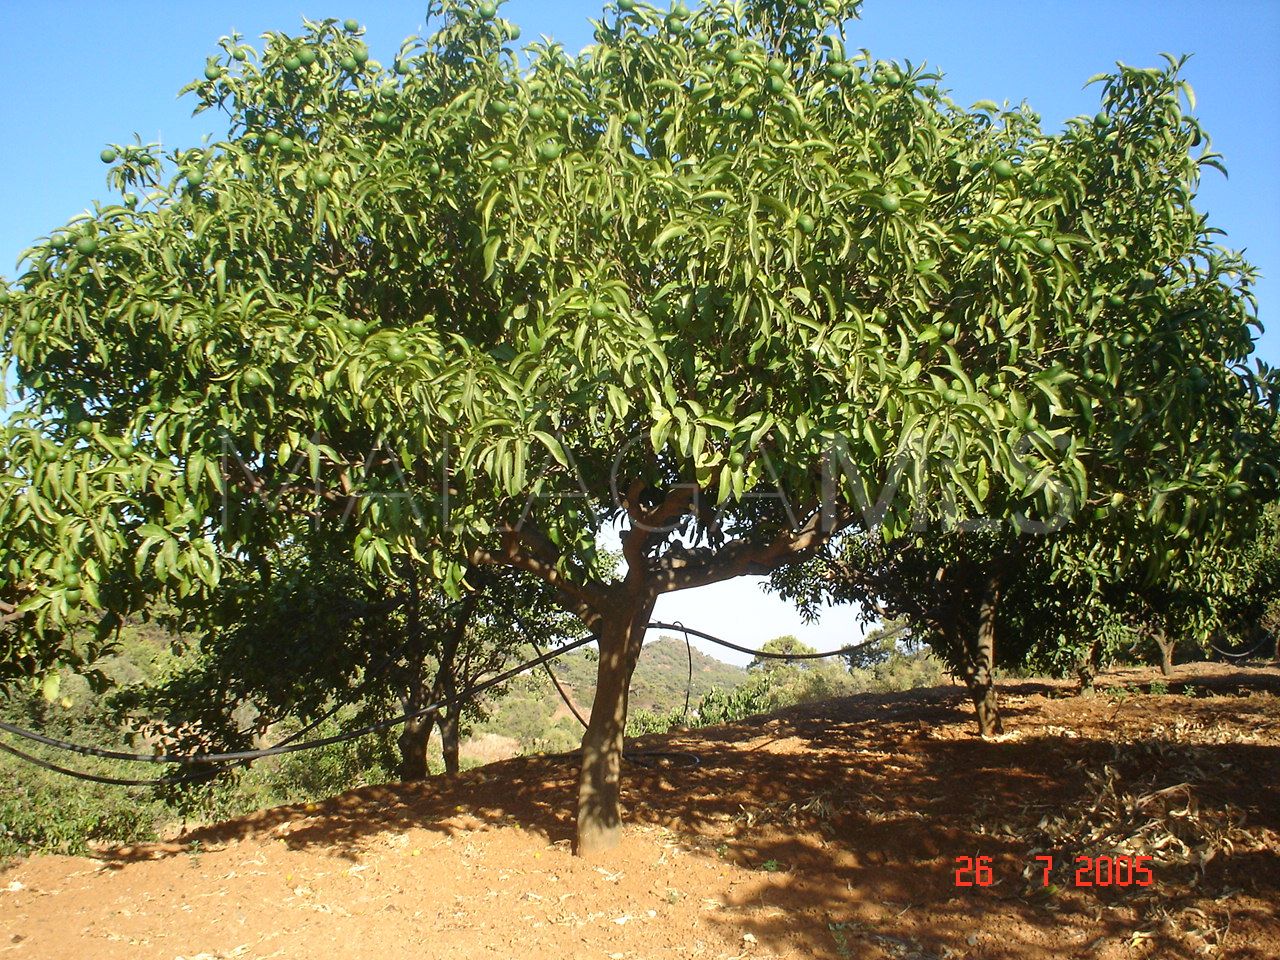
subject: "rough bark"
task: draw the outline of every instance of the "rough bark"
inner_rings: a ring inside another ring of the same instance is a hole
[[[1163,629],[1156,629],[1154,633],[1154,638],[1160,653],[1160,667],[1162,675],[1167,677],[1173,673],[1173,658],[1175,642],[1167,635]]]
[[[459,711],[447,709],[439,716],[439,724],[442,741],[442,747],[443,757],[446,773],[455,774],[460,771],[459,752],[460,730]]]
[[[424,640],[420,611],[420,597],[415,572],[411,565],[406,564],[405,575],[409,586],[406,609],[407,626],[408,688],[401,702],[403,712],[412,713],[426,707],[426,686],[423,674]],[[434,713],[411,718],[404,723],[397,740],[400,757],[398,776],[404,782],[425,779],[428,774],[427,750],[435,720]]]
[[[604,617],[600,634],[596,692],[590,719],[582,742],[577,817],[577,855],[588,856],[614,848],[620,839],[621,823],[620,780],[630,682],[654,602],[653,597],[638,597],[628,594],[620,608],[612,610]]]
[[[409,720],[404,724],[397,741],[400,755],[399,767],[397,774],[400,780],[405,782],[423,779],[428,775],[427,752],[432,729],[436,720],[431,714]]]
[[[1080,684],[1076,694],[1083,694],[1093,690],[1095,681],[1099,666],[1100,643],[1096,639],[1083,655],[1077,664],[1076,671]]]
[[[1000,580],[998,574],[989,577],[985,583],[979,610],[977,629],[970,633],[969,668],[965,673],[970,695],[975,707],[979,732],[983,736],[990,736],[1004,732],[998,708],[997,696],[994,684],[995,632]]]
[[[460,693],[458,682],[459,673],[458,654],[477,607],[477,597],[473,594],[464,604],[456,622],[445,637],[438,654],[437,684],[443,699],[450,703],[439,713],[438,720],[441,734],[443,758],[447,774],[456,774],[460,771],[459,750],[462,705],[457,702]]]

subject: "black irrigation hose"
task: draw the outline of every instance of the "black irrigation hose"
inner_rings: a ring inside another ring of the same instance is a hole
[[[84,755],[137,762],[194,764],[252,760],[326,746],[358,738],[459,703],[459,698],[447,698],[413,711],[342,733],[301,743],[282,743],[273,747],[258,750],[190,755],[140,754],[94,748],[55,739],[0,721],[0,729],[30,740]],[[505,671],[474,687],[470,693],[477,693],[506,681],[531,667],[536,666],[597,640],[593,634]]]
[[[564,689],[550,665],[549,660],[544,660],[542,664],[560,697],[575,718],[584,729],[588,726],[587,721]],[[543,655],[542,648],[517,613],[516,616],[517,623],[529,638],[531,646],[539,656]]]
[[[217,764],[206,770],[195,773],[185,773],[177,776],[141,779],[106,776],[71,769],[43,760],[0,741],[0,749],[37,766],[60,774],[87,781],[120,786],[148,786],[152,787],[205,782],[211,780],[229,766],[247,766],[249,761],[243,760],[236,763]],[[274,745],[278,748],[288,745],[315,729],[352,701],[347,701],[338,704]],[[389,658],[374,674],[379,674],[393,661]],[[16,733],[20,729],[0,722],[0,726]],[[59,748],[68,750],[76,745],[68,744]]]
[[[458,698],[441,700],[414,711],[338,734],[300,743],[291,742],[314,729],[340,709],[339,705],[274,746],[257,750],[189,755],[141,754],[95,748],[56,739],[1,721],[0,729],[28,740],[82,755],[133,762],[225,765],[234,762],[243,763],[267,757],[317,748],[351,740],[457,704]],[[813,660],[846,655],[879,642],[870,641],[833,651],[804,654],[767,653],[746,648],[682,624],[655,622],[648,623],[647,628],[680,630],[685,637],[689,655],[689,689],[692,679],[691,634],[732,650],[764,659],[789,660]],[[206,780],[218,771],[212,770],[193,775],[142,780],[104,776],[67,769],[32,756],[0,742],[0,749],[45,769],[93,782],[129,786],[154,786]],[[534,666],[545,665],[562,698],[585,728],[586,722],[569,700],[549,666],[550,660],[598,640],[594,634],[547,653],[543,653],[478,685],[469,692],[473,695],[503,682]],[[631,756],[671,757],[700,762],[700,758],[690,754],[675,752],[648,751]],[[686,689],[686,716],[689,693]]]
[[[692,766],[700,765],[702,759],[694,753],[676,751],[638,750],[624,750],[623,758],[650,768],[653,764],[646,762],[646,758],[681,760]],[[557,692],[566,706],[584,729],[588,727],[588,722],[582,715],[564,689],[548,662],[544,660],[543,665]],[[535,650],[540,650],[536,640],[529,640]]]
[[[655,765],[646,761],[650,758],[658,760],[663,758],[682,761],[691,766],[701,765],[701,757],[688,751],[624,750],[623,758],[643,766],[650,767]],[[588,724],[564,689],[547,660],[543,665],[557,692],[564,703],[583,728],[587,728]],[[686,630],[685,635],[687,647],[689,669],[684,712],[684,716],[687,722],[692,680],[692,651]],[[541,652],[537,642],[530,633],[530,641],[536,651]],[[528,635],[529,632],[517,614],[517,621]],[[652,629],[660,625],[649,623],[646,629]]]
[[[41,768],[77,779],[116,786],[149,786],[153,787],[177,784],[202,782],[212,779],[222,769],[217,767],[194,774],[148,779],[121,778],[89,773],[62,767],[33,756],[0,741],[0,750]]]
[[[648,629],[664,629],[681,630],[687,635],[691,634],[718,645],[762,659],[791,660],[811,660],[824,659],[847,655],[878,644],[886,638],[884,634],[875,639],[832,651],[809,653],[778,653],[755,650],[740,646],[695,629],[685,627],[679,623],[652,622],[648,624]]]
[[[684,704],[683,716],[687,724],[689,713],[693,667],[691,642],[689,636],[689,632],[680,621],[676,621],[677,626],[683,631],[684,637],[686,644],[688,660],[688,672],[685,701]]]
[[[248,761],[214,765],[208,769],[195,773],[187,773],[176,776],[144,779],[115,777],[95,774],[66,768],[36,757],[0,741],[0,749],[29,763],[60,774],[87,781],[120,786],[148,786],[153,787],[210,781],[227,767],[235,765],[246,766]],[[279,742],[276,747],[284,746],[303,736],[337,713],[347,703],[341,703]]]
[[[1210,647],[1222,656],[1232,659],[1246,659],[1261,649],[1268,644],[1275,642],[1273,637],[1265,637],[1259,643],[1249,650],[1243,653],[1232,653],[1222,649],[1211,642]]]

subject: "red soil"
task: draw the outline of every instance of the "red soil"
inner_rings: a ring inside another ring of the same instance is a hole
[[[957,687],[858,697],[802,707],[735,725],[643,740],[642,746],[695,752],[701,765],[629,766],[626,777],[627,827],[615,855],[593,863],[570,856],[575,768],[573,756],[514,758],[450,778],[360,789],[317,805],[282,807],[188,833],[175,842],[104,851],[94,858],[34,857],[0,872],[0,958],[468,958],[488,955],[569,958],[1004,958],[1023,960],[1216,956],[1261,960],[1280,956],[1280,927],[1273,914],[1280,883],[1280,670],[1197,665],[1179,668],[1165,696],[1131,692],[1160,677],[1147,670],[1103,675],[1098,689],[1129,686],[1130,695],[1071,697],[1067,684],[1010,680],[1001,687],[1008,735],[989,742],[973,735],[970,711]],[[1065,863],[1080,852],[1106,853],[1126,835],[1158,856],[1153,886],[1076,889],[1064,869],[1046,891],[1033,855],[1047,846]],[[955,886],[956,857],[990,855],[995,884],[984,888]]]

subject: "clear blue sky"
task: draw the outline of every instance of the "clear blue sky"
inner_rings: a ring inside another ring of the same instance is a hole
[[[1159,52],[1194,53],[1187,75],[1198,95],[1198,114],[1228,164],[1229,180],[1208,171],[1199,203],[1233,246],[1245,248],[1265,276],[1259,288],[1261,318],[1274,327],[1259,344],[1258,355],[1280,365],[1280,81],[1280,3],[1275,0],[1002,0],[867,0],[864,19],[850,26],[849,41],[881,58],[925,61],[944,70],[957,101],[1026,99],[1050,125],[1097,109],[1098,88],[1081,89],[1086,78],[1121,61],[1140,66],[1157,65]],[[15,258],[31,241],[107,194],[98,153],[107,142],[128,141],[136,130],[146,142],[160,137],[166,145],[195,144],[203,133],[219,133],[213,113],[191,118],[191,102],[176,100],[176,90],[200,73],[219,36],[236,30],[252,38],[268,29],[298,32],[302,17],[354,17],[366,26],[373,57],[387,61],[405,36],[422,31],[425,5],[417,0],[215,0],[206,3],[0,1],[0,275],[12,277]],[[777,604],[759,604],[755,584],[743,583],[664,599],[657,614],[757,642],[781,632],[796,632],[819,644],[845,641],[851,628],[847,614],[805,631]],[[587,18],[600,15],[597,3],[560,0],[510,0],[502,14],[520,25],[525,39],[548,33],[575,51],[591,41]],[[736,624],[725,622],[725,608],[737,610]]]

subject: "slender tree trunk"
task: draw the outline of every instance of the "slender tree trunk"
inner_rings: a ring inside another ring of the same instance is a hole
[[[1080,683],[1077,693],[1082,694],[1092,691],[1098,670],[1099,664],[1100,641],[1095,639],[1090,645],[1077,664],[1076,670]]]
[[[406,562],[405,570],[408,592],[406,608],[407,620],[406,648],[408,676],[408,691],[401,703],[405,713],[415,712],[426,706],[425,695],[423,638],[420,614],[420,597],[413,565]],[[429,742],[436,718],[433,713],[414,717],[404,723],[397,741],[400,757],[398,777],[403,782],[425,779],[429,771],[427,756]]]
[[[442,740],[443,757],[446,773],[455,774],[460,770],[459,752],[460,730],[459,710],[446,708],[439,716],[439,723]]]
[[[1173,657],[1175,642],[1167,634],[1163,628],[1156,628],[1153,635],[1160,653],[1160,667],[1162,675],[1167,677],[1173,673]]]
[[[630,602],[604,616],[600,632],[596,693],[588,725],[582,742],[577,817],[577,855],[588,856],[610,849],[619,842],[621,829],[620,785],[624,733],[626,722],[630,681],[643,641],[646,626],[654,605],[654,597],[638,596],[629,591],[623,595]]]
[[[459,652],[476,610],[479,597],[478,593],[471,595],[465,603],[452,627],[445,637],[438,653],[438,666],[435,684],[440,698],[449,703],[437,716],[442,739],[442,750],[446,773],[457,774],[460,769],[459,752],[461,704],[456,702],[459,698]],[[469,682],[465,679],[466,668],[462,667],[465,683]]]
[[[979,732],[983,737],[1003,733],[994,683],[995,639],[996,618],[999,593],[999,575],[993,574],[986,580],[980,604],[977,630],[970,633],[970,644],[966,677],[970,695],[975,707]]]

